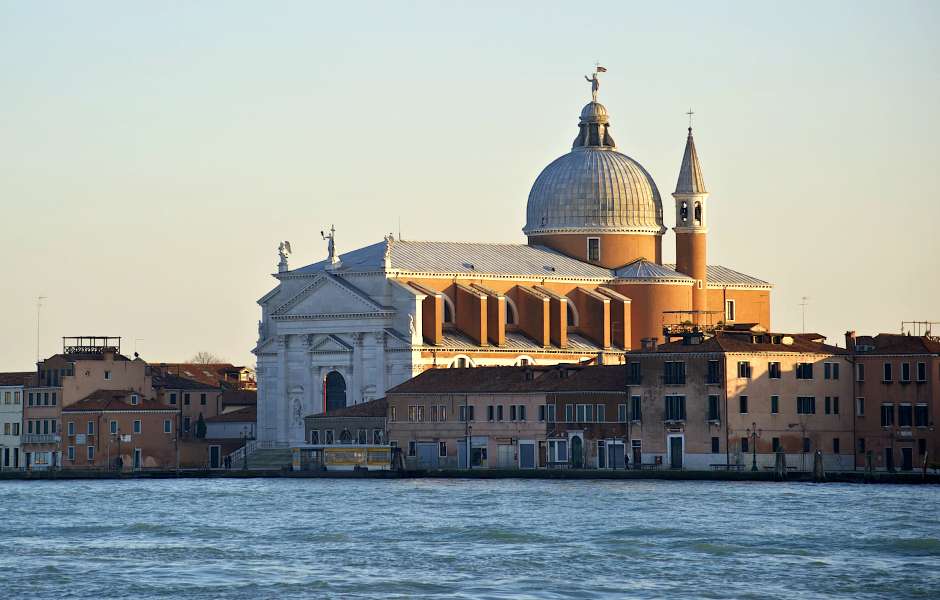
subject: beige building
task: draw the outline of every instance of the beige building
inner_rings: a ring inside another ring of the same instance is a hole
[[[0,373],[0,470],[19,470],[25,466],[21,445],[24,397],[24,390],[35,374],[29,372]]]
[[[629,353],[627,363],[632,423],[631,448],[639,448],[643,463],[660,463],[673,468],[707,469],[738,465],[749,469],[755,460],[759,468],[771,468],[777,451],[785,452],[788,466],[811,470],[814,452],[821,451],[827,469],[853,469],[852,367],[847,350],[825,344],[823,337],[813,334],[770,333],[758,326],[743,326],[716,332],[713,338],[691,333],[680,340]]]

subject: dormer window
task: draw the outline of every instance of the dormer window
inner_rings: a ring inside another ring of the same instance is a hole
[[[131,400],[130,404],[135,406],[139,404],[139,395],[135,394],[131,394]]]

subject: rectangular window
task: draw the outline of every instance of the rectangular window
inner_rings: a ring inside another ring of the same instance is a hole
[[[133,425],[133,433],[135,434],[139,434],[141,433],[142,425],[141,420],[134,420]]]
[[[94,435],[95,431],[95,422],[91,420],[87,422],[87,434],[90,435]]]
[[[574,422],[575,414],[575,406],[572,404],[565,404],[565,422],[569,423]]]
[[[810,438],[804,436],[803,441],[803,452],[808,454],[811,450],[811,442]]]
[[[546,405],[539,405],[538,408],[538,421],[540,422],[544,422],[546,417]]]
[[[862,397],[858,397],[856,400],[856,416],[861,417],[865,417],[865,399]]]
[[[680,361],[664,361],[664,383],[668,385],[685,385],[685,363]]]
[[[71,437],[75,435],[75,424],[72,420],[67,423],[67,435]]]
[[[916,427],[926,427],[928,424],[928,411],[927,404],[917,404],[914,408],[914,423]]]
[[[184,393],[183,398],[183,404],[188,407],[191,403],[191,397],[190,393]]]
[[[474,407],[475,406],[472,405],[468,406],[468,415],[470,423],[475,421],[475,412]]]
[[[840,367],[839,363],[832,363],[832,379],[835,380],[839,380],[840,376]]]
[[[685,400],[685,396],[675,396],[665,396],[665,420],[670,421],[683,421],[686,419]]]
[[[833,454],[839,454],[840,452],[840,438],[837,437],[832,439],[832,450]]]
[[[926,363],[920,361],[917,365],[917,381],[922,382],[926,381],[927,375],[927,370]]]
[[[739,397],[739,414],[748,414],[748,396],[743,395]]]
[[[770,399],[771,401],[771,414],[779,414],[779,395],[772,395]]]
[[[585,422],[591,423],[595,421],[594,405],[589,404],[585,406]]]
[[[415,457],[416,455],[416,441],[409,441],[408,444],[408,456],[411,457]]]
[[[627,404],[618,404],[618,422],[622,423],[627,422]]]
[[[751,364],[747,361],[739,361],[737,370],[738,374],[737,373],[738,378],[751,378]]]
[[[742,437],[740,442],[741,446],[741,452],[743,453],[747,453],[750,451],[749,446],[749,438],[747,437]]]
[[[172,433],[172,421],[169,419],[165,419],[163,429],[166,434]]]
[[[502,422],[504,419],[503,410],[503,406],[499,404],[496,408],[496,418],[497,422]]]
[[[828,395],[824,399],[824,413],[827,415],[831,414],[831,399]]]
[[[131,397],[131,402],[130,400],[131,405],[135,405],[135,406],[139,404],[139,395],[135,394],[132,394]]]
[[[395,406],[391,406],[389,415],[390,421],[395,422],[397,421],[397,407]]]
[[[921,439],[918,439],[918,453],[921,457],[922,456],[926,453],[926,442],[927,440],[923,438],[919,438]]]
[[[865,439],[863,438],[859,438],[857,444],[858,442],[858,452],[860,453],[864,453],[866,449]]]
[[[419,405],[415,408],[417,408],[417,422],[424,422],[425,420],[425,406],[423,405]]]
[[[357,433],[357,444],[364,445],[368,443],[368,435],[367,430],[363,429],[359,429]]]
[[[900,404],[898,407],[898,425],[901,427],[911,427],[913,423],[913,407],[909,404]]]
[[[601,404],[596,405],[595,418],[596,422],[601,423],[606,422],[606,412],[605,405]]]
[[[334,431],[332,430],[325,430],[324,434],[325,440],[326,445],[330,445],[334,444]]]
[[[552,423],[556,422],[556,406],[553,402],[553,404],[546,404],[546,422]]]
[[[780,438],[778,437],[773,437],[772,440],[772,451],[775,453],[780,451],[781,449]]]
[[[714,422],[719,421],[720,417],[719,406],[720,399],[719,395],[713,394],[708,395],[708,421],[712,421]]]
[[[803,380],[813,380],[813,363],[797,363],[796,368],[796,378]]]
[[[28,395],[28,406],[33,406],[34,404],[34,395],[31,391]]]
[[[549,440],[548,445],[548,459],[550,462],[561,463],[567,462],[568,458],[567,453],[567,440]]]
[[[319,430],[311,430],[310,433],[310,443],[313,444],[319,444],[320,442],[320,434]]]
[[[67,458],[70,462],[75,460],[75,449],[72,445],[67,448]]]
[[[641,366],[640,362],[635,361],[628,363],[628,385],[640,385],[642,381]]]
[[[900,382],[910,382],[911,376],[910,363],[905,362],[901,364],[901,373]]]
[[[440,441],[439,444],[439,457],[446,457],[447,455],[447,446],[446,441]]]
[[[585,422],[586,418],[586,406],[582,404],[578,404],[576,408],[577,409],[576,422],[581,423]]]
[[[824,379],[827,380],[831,379],[831,370],[832,364],[827,362],[825,363],[824,364]]]
[[[768,378],[773,379],[781,379],[781,368],[779,362],[768,362]]]
[[[177,403],[177,393],[173,392],[169,394],[169,404],[172,405],[176,405]]]
[[[488,405],[487,408],[487,418],[488,422],[493,422],[495,419],[495,406],[493,405]]]
[[[51,404],[52,406],[56,406],[57,404],[57,393],[55,392],[54,391],[51,395]]]
[[[707,380],[707,384],[713,384],[713,385],[721,383],[720,376],[720,362],[717,360],[709,360],[708,363]]]
[[[797,414],[815,414],[816,410],[815,407],[815,397],[797,397]]]
[[[526,406],[524,405],[519,405],[518,408],[518,420],[523,422],[526,421]]]
[[[438,417],[440,422],[446,422],[447,418],[446,413],[446,405],[439,405],[438,408]]]
[[[105,372],[104,370],[104,379],[107,380],[111,380],[112,378],[112,374],[110,370],[106,370]]]
[[[588,249],[587,247],[588,255],[588,262],[598,262],[600,259],[600,239],[595,237],[587,238]]]
[[[95,447],[90,445],[88,446],[87,447],[87,458],[88,462],[93,462],[95,457]]]
[[[883,363],[883,382],[891,382],[893,379],[892,367],[891,363]]]
[[[838,398],[837,396],[832,398],[833,406],[833,414],[838,415],[839,413],[839,396]]]
[[[631,397],[631,413],[630,419],[634,422],[641,422],[642,418],[641,396],[635,395]]]
[[[729,322],[735,321],[735,300],[729,299],[725,303],[725,320]]]
[[[183,428],[184,432],[188,433],[190,431],[191,427],[191,418],[187,416],[183,416]]]
[[[863,362],[856,364],[856,382],[864,382],[865,378],[865,371]]]
[[[713,436],[711,439],[711,453],[716,454],[720,452],[720,438]]]
[[[435,405],[431,405],[430,408],[429,419],[432,423],[437,421],[437,406]]]
[[[203,406],[207,405],[207,394],[205,393],[201,393],[200,396],[200,405],[204,405]]]
[[[510,421],[514,422],[517,421],[517,405],[510,405]]]
[[[894,404],[882,404],[881,409],[881,427],[888,427],[894,424]]]
[[[112,419],[109,423],[109,428],[110,434],[114,435],[118,433],[118,421]]]
[[[382,429],[373,429],[372,442],[374,445],[378,445],[382,444]]]

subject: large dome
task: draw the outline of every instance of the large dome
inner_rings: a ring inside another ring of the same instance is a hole
[[[530,236],[557,233],[633,233],[660,234],[664,232],[661,198],[654,181],[647,171],[633,159],[616,151],[614,142],[609,133],[607,109],[597,102],[590,102],[582,111],[579,125],[580,131],[571,152],[560,157],[548,165],[537,178],[529,194],[527,206],[527,221],[523,232]]]

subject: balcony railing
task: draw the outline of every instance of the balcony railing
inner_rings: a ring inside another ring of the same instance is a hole
[[[59,435],[55,434],[24,434],[21,441],[25,444],[57,444],[61,439]]]

